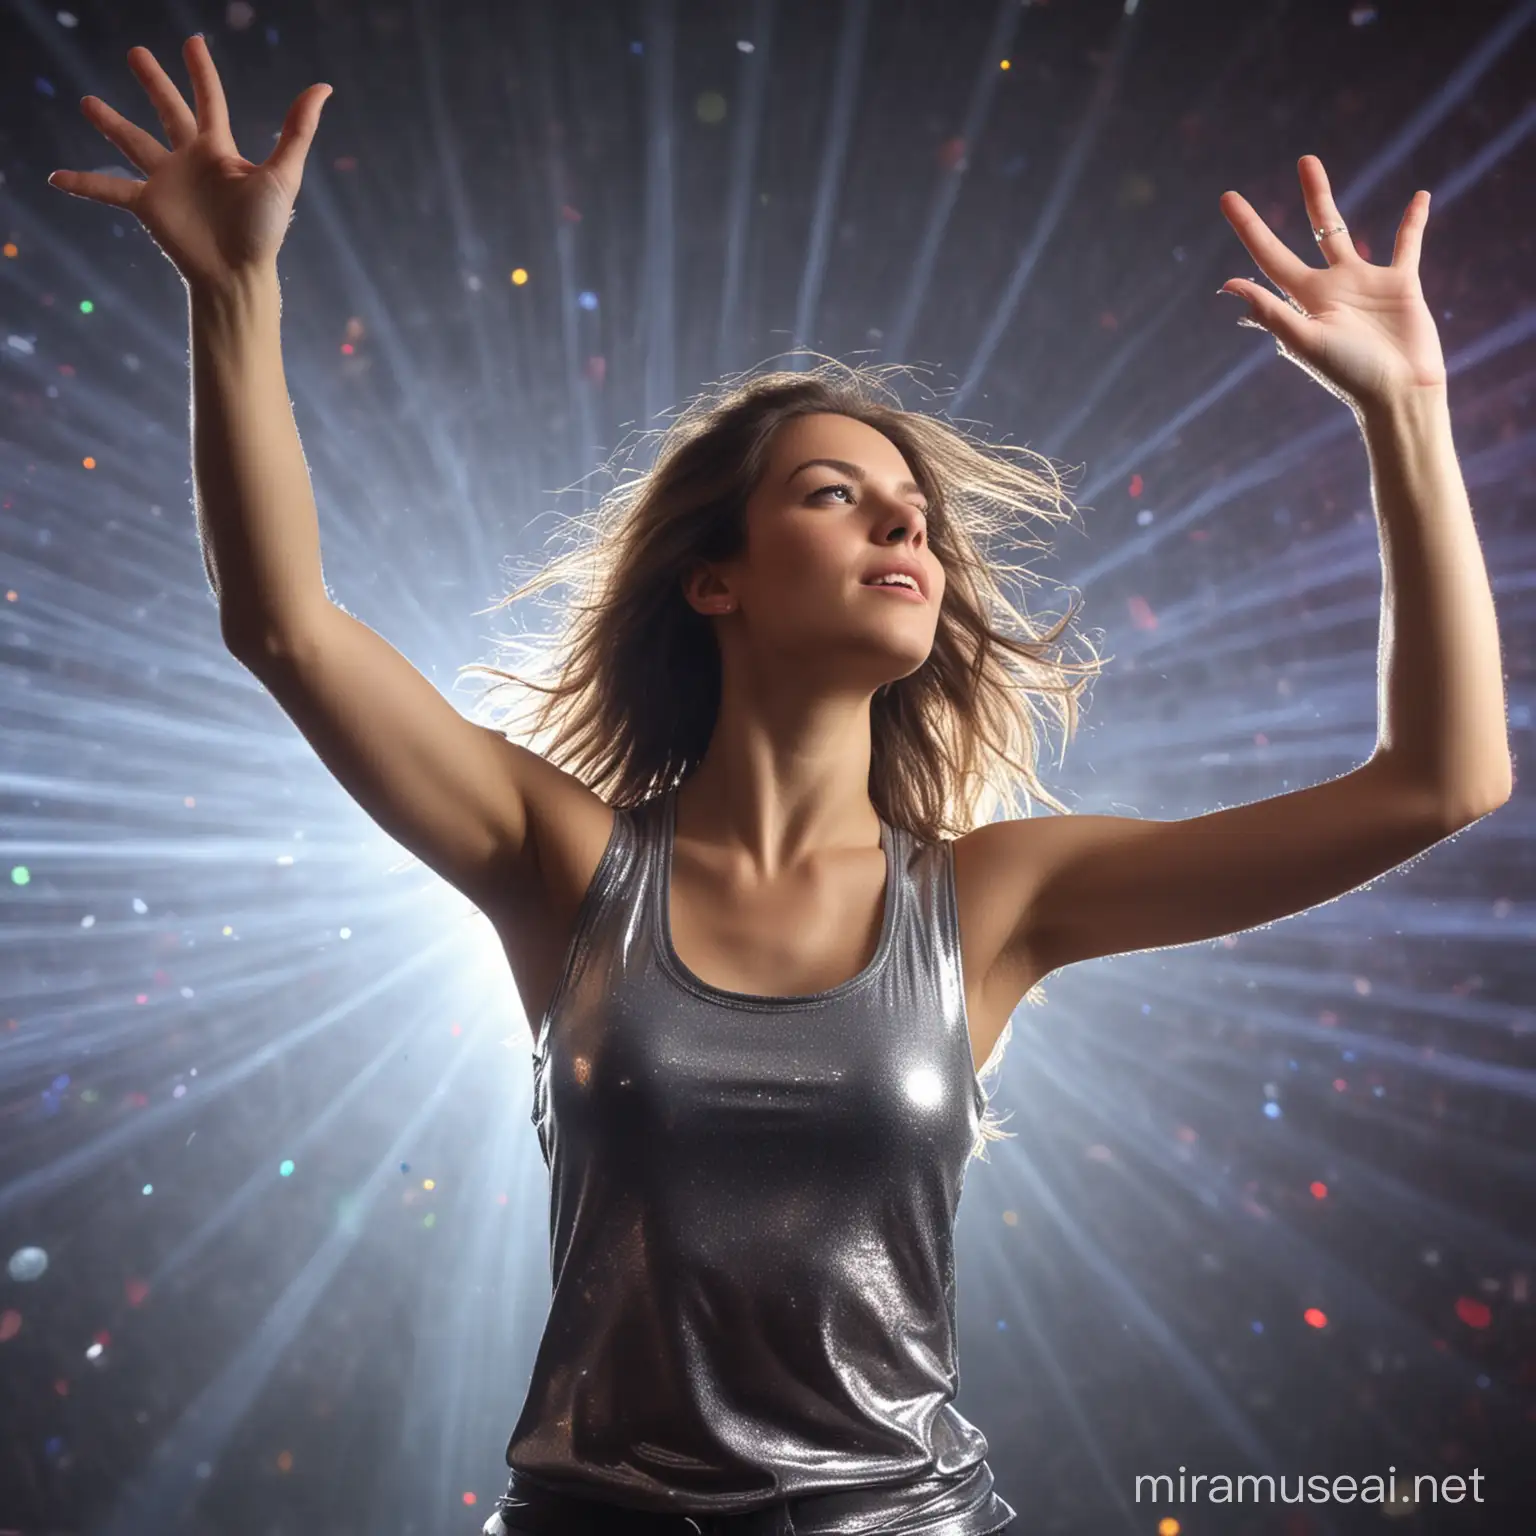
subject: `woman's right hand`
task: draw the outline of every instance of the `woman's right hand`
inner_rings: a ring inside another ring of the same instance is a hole
[[[156,109],[172,148],[168,148],[96,97],[86,96],[81,105],[88,119],[146,175],[148,180],[130,180],[105,174],[57,171],[47,179],[66,192],[132,211],[192,289],[220,286],[275,263],[301,183],[304,161],[331,87],[323,84],[309,87],[290,106],[277,146],[267,160],[258,166],[240,156],[232,137],[221,83],[204,38],[195,35],[184,43],[183,54],[193,83],[196,116],[148,48],[135,47],[127,59]]]

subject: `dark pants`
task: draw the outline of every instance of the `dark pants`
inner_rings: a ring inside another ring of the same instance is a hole
[[[789,1499],[743,1513],[707,1515],[643,1511],[554,1491],[515,1473],[482,1530],[484,1536],[793,1536],[818,1530],[870,1531],[889,1528],[899,1518],[936,1533],[985,1531],[992,1536],[1016,1516],[1012,1508],[993,1493],[991,1471],[983,1461],[962,1479],[925,1478],[904,1486],[886,1514],[871,1514],[867,1495],[854,1490]]]
[[[511,1491],[497,1500],[497,1510],[483,1526],[483,1536],[593,1536],[795,1536],[790,1500],[749,1512],[727,1515],[689,1515],[642,1511],[545,1490],[517,1478]]]

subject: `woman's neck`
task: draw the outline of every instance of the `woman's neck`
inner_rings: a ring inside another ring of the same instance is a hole
[[[767,878],[815,851],[879,844],[879,819],[868,794],[871,751],[869,697],[773,698],[746,701],[727,689],[705,758],[677,792],[677,832],[686,839],[739,849],[757,872]]]

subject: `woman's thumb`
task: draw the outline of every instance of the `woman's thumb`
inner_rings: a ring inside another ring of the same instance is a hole
[[[332,93],[332,88],[327,84],[308,88],[290,107],[276,148],[266,163],[268,168],[297,180],[301,174],[304,160],[314,136],[324,104]]]

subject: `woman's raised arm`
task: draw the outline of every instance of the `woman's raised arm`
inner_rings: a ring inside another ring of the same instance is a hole
[[[147,48],[130,49],[127,60],[158,114],[170,148],[96,97],[83,98],[81,111],[147,178],[135,181],[102,174],[56,171],[48,182],[73,195],[130,210],[179,272],[188,291],[192,345],[193,459],[198,521],[205,561],[227,639],[244,647],[263,629],[284,629],[325,600],[315,505],[288,398],[279,340],[280,304],[276,260],[302,180],[303,166],[329,86],[311,86],[293,102],[274,153],[260,166],[241,157],[231,134],[223,89],[204,38],[194,35],[182,50],[193,84],[196,114]]]
[[[396,649],[327,598],[322,572],[317,510],[288,395],[280,344],[280,302],[276,258],[299,189],[304,161],[329,86],[311,86],[294,101],[273,154],[262,166],[243,159],[231,136],[223,91],[205,41],[198,35],[183,46],[196,100],[196,115],[146,48],[131,49],[129,61],[161,119],[170,149],[93,96],[81,104],[88,117],[148,177],[143,182],[62,170],[48,179],[64,191],[132,211],[180,273],[188,290],[192,347],[193,463],[197,515],[206,568],[218,601],[223,642],[265,685],[343,786],[388,833],[477,902],[531,897],[538,861],[528,829],[579,821],[596,837],[608,809],[576,780],[525,749],[467,720]]]

